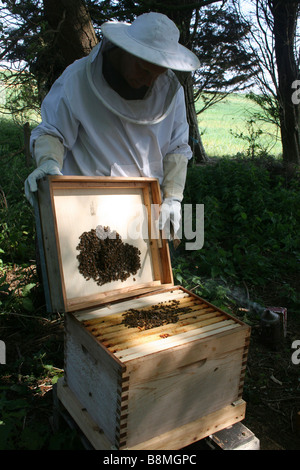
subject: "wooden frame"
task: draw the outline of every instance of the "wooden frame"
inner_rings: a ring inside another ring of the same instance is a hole
[[[117,301],[122,298],[158,289],[165,285],[173,285],[172,271],[167,241],[163,237],[161,233],[154,231],[153,221],[159,216],[153,213],[161,203],[159,185],[157,180],[152,178],[80,177],[52,176],[39,181],[38,201],[39,215],[43,240],[43,255],[47,269],[47,277],[46,282],[49,287],[52,311],[74,311],[95,306],[99,303]],[[77,271],[76,264],[76,245],[83,230],[89,230],[93,224],[107,225],[114,215],[116,225],[125,224],[128,213],[124,214],[124,208],[136,210],[129,202],[136,201],[137,207],[146,207],[146,213],[141,223],[145,224],[149,238],[142,240],[143,233],[141,229],[141,237],[130,242],[137,244],[142,250],[142,277],[135,282],[132,278],[124,283],[115,282],[108,286],[100,287],[95,286],[92,281],[86,282]],[[114,211],[109,207],[111,199],[114,199]],[[96,213],[103,208],[103,217]]]

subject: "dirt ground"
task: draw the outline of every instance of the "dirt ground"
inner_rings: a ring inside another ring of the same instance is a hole
[[[296,349],[292,349],[292,345],[295,340],[300,340],[300,323],[297,314],[288,313],[287,334],[279,351],[272,351],[261,342],[258,322],[252,326],[252,330],[244,392],[244,398],[247,403],[246,418],[242,423],[251,430],[260,441],[260,450],[300,450],[300,415],[297,415],[300,411],[300,364],[294,364],[292,358],[293,352],[300,360],[300,350],[298,345],[299,354]]]

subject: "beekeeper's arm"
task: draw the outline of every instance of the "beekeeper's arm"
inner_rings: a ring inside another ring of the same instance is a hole
[[[163,202],[161,208],[159,220],[159,229],[165,228],[166,237],[169,237],[168,228],[171,229],[172,224],[175,235],[180,228],[181,212],[181,206],[186,178],[188,161],[192,156],[192,152],[188,143],[189,133],[189,127],[186,118],[186,111],[183,91],[182,87],[178,93],[178,97],[176,105],[176,112],[174,122],[174,128],[172,134],[172,139],[167,153],[163,161],[164,177],[161,186],[163,197]]]
[[[180,227],[181,213],[181,202],[183,198],[183,194],[186,178],[188,159],[186,155],[182,154],[177,154],[168,154],[164,159],[164,177],[162,185],[163,199],[163,203],[161,207],[159,225],[161,230],[165,227],[167,237],[169,234],[170,224],[171,222],[175,234],[177,233]]]
[[[74,117],[65,88],[65,84],[63,74],[54,84],[42,104],[41,110],[42,120],[41,124],[34,129],[31,135],[31,152],[37,167],[29,176],[25,182],[25,194],[30,203],[33,205],[33,194],[37,189],[37,181],[46,175],[60,175],[63,165],[64,157],[67,148],[71,147],[75,141],[78,130],[78,120]]]
[[[25,182],[25,196],[33,206],[33,193],[37,191],[37,181],[47,175],[62,175],[61,170],[63,165],[64,147],[61,141],[56,137],[49,135],[42,135],[35,140],[33,150],[33,154],[37,167],[29,176]]]

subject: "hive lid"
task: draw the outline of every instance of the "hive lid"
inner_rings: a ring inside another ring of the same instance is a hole
[[[47,291],[47,310],[52,311],[75,311],[153,291],[173,285],[173,280],[168,243],[156,226],[161,200],[159,182],[153,178],[48,176],[39,181],[38,200],[36,211],[37,232],[44,271],[43,281]],[[112,252],[105,252],[109,260],[110,272],[114,272],[121,258],[133,258],[135,262],[139,261],[140,265],[136,273],[132,268],[127,266],[128,277],[124,280],[114,279],[109,275],[105,282],[94,276],[95,272],[92,268],[93,262],[93,254],[90,259],[85,238],[88,236],[94,240],[96,227],[107,227],[121,236],[116,257],[115,247]],[[92,273],[93,277],[86,279]]]

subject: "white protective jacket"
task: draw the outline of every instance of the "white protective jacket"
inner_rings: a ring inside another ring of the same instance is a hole
[[[166,74],[159,76],[143,100],[125,100],[108,85],[102,73],[102,51],[110,44],[105,40],[94,48],[90,55],[73,63],[64,72],[54,84],[43,102],[41,110],[42,122],[33,131],[31,137],[31,148],[33,152],[35,140],[42,135],[51,135],[59,138],[64,146],[65,152],[62,173],[66,175],[101,176],[143,176],[158,178],[161,185],[164,177],[163,160],[166,155],[178,154],[190,159],[192,155],[188,142],[188,127],[183,89],[172,71],[168,70]]]

